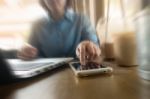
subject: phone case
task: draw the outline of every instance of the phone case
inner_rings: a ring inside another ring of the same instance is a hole
[[[101,65],[105,65],[105,66],[104,68],[98,68],[94,69],[82,70],[79,69],[80,65],[80,63],[78,62],[72,62],[68,64],[70,65],[70,66],[76,76],[80,77],[93,75],[98,74],[105,74],[109,73],[109,74],[113,72],[113,68],[111,67],[106,66],[107,64],[106,65],[105,63]]]

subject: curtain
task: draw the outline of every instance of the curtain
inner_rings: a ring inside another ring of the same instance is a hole
[[[104,9],[103,4],[104,6],[103,0],[74,0],[74,7],[76,12],[81,13],[85,13],[83,14],[88,15],[94,27],[95,26],[96,28],[97,23],[99,18],[103,16],[103,10],[104,12],[103,7]]]

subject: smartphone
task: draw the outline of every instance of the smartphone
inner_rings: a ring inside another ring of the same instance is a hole
[[[69,63],[69,64],[75,75],[79,77],[84,76],[88,76],[98,74],[103,74],[112,73],[113,72],[113,68],[108,66],[107,67],[105,63],[101,65],[103,66],[101,67],[92,69],[82,70],[80,69],[81,65],[80,62],[73,62]]]

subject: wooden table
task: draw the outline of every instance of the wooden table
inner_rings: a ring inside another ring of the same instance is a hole
[[[29,80],[12,84],[3,86],[1,84],[0,89],[0,99],[150,99],[150,81],[147,81],[140,78],[137,74],[137,67],[123,67],[113,66],[115,72],[111,75],[99,75],[91,77],[81,78],[79,78],[75,77],[72,71],[68,66],[67,68],[67,66],[62,69],[58,69],[54,71],[50,71],[50,72],[37,77],[33,78]]]

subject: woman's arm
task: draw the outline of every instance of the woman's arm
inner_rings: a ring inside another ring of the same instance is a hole
[[[81,18],[83,29],[82,27],[81,42],[78,46],[76,50],[76,53],[78,57],[79,58],[81,63],[83,66],[87,64],[86,63],[90,61],[93,62],[97,62],[94,60],[98,60],[97,63],[100,63],[99,59],[100,57],[101,51],[99,47],[99,42],[98,38],[96,34],[96,30],[94,28],[91,24],[90,20],[87,17],[83,16]]]
[[[91,41],[97,45],[99,46],[100,43],[98,37],[96,33],[96,31],[94,27],[91,23],[89,18],[87,16],[83,15],[81,15],[82,25],[83,26],[82,30],[82,34],[81,41],[83,41],[87,40]]]

